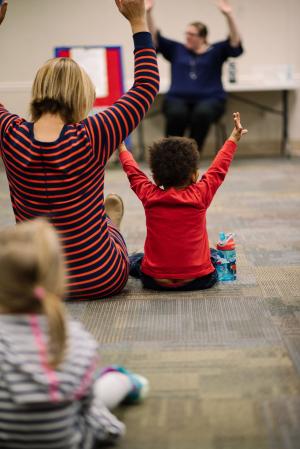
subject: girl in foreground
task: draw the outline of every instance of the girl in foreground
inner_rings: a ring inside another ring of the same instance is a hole
[[[146,379],[131,373],[120,367],[114,366],[98,373],[97,344],[78,322],[74,322],[67,318],[62,299],[65,294],[64,262],[58,239],[53,227],[46,220],[38,219],[0,232],[0,449],[93,449],[98,442],[104,441],[113,442],[124,434],[125,426],[108,411],[125,400],[133,402],[140,399],[146,394],[148,386]]]

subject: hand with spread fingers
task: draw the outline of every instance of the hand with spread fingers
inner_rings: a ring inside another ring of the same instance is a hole
[[[5,18],[6,13],[7,11],[8,3],[6,0],[0,7],[0,25],[1,25]]]
[[[233,9],[228,0],[219,0],[217,3],[218,7],[220,10],[224,15],[228,15],[232,14],[233,10]]]
[[[235,126],[229,139],[236,143],[245,135],[248,133],[248,130],[244,128],[243,127],[241,124],[240,114],[241,113],[237,112],[233,114],[234,122]]]

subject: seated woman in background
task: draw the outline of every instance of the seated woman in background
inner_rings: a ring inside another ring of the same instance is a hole
[[[135,47],[135,82],[133,88],[111,107],[99,114],[86,118],[93,105],[95,97],[95,89],[89,77],[77,63],[67,58],[51,59],[38,71],[33,85],[31,107],[32,123],[11,114],[0,104],[0,150],[8,178],[13,209],[17,222],[44,216],[49,218],[61,237],[68,265],[68,299],[96,299],[115,294],[123,289],[128,279],[129,264],[126,246],[119,229],[123,211],[123,201],[116,195],[111,195],[104,201],[104,172],[106,163],[116,148],[133,130],[140,122],[154,100],[159,88],[159,77],[156,55],[147,27],[144,0],[116,0],[118,8],[131,24]],[[0,8],[0,25],[4,18],[7,8],[7,1]]]
[[[227,0],[219,0],[219,8],[226,18],[229,26],[229,39],[212,44],[208,43],[208,29],[202,22],[194,22],[189,24],[186,30],[186,40],[184,44],[163,37],[155,24],[152,13],[154,5],[154,0],[146,0],[148,24],[158,51],[171,63],[171,85],[166,97],[164,108],[164,112],[166,119],[166,136],[183,136],[189,128],[189,136],[197,141],[199,151],[202,151],[211,124],[219,120],[225,111],[226,101],[226,94],[222,85],[222,67],[227,58],[240,56],[243,52],[240,35],[233,14],[232,9]]]

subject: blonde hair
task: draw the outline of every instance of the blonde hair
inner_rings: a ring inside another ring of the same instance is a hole
[[[46,62],[46,64],[39,69],[35,78],[32,89],[32,98],[30,108],[32,119],[35,123],[44,113],[59,114],[65,123],[75,123],[80,121],[87,117],[93,106],[95,98],[95,88],[88,74],[73,60],[69,58],[55,58]]]
[[[0,306],[5,313],[24,313],[29,314],[42,313],[47,317],[49,335],[48,348],[48,364],[54,368],[63,361],[66,344],[66,328],[65,311],[62,299],[65,294],[65,276],[64,261],[58,237],[52,225],[44,219],[32,220],[4,230],[0,232]],[[41,299],[36,293],[36,289],[43,292]]]

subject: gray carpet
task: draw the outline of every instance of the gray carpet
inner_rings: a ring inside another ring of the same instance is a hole
[[[215,243],[219,231],[235,232],[238,246],[238,280],[235,284],[219,285],[209,291],[190,293],[157,293],[143,291],[138,281],[130,280],[125,290],[117,297],[103,301],[86,303],[69,303],[69,310],[76,319],[83,321],[98,341],[103,364],[120,363],[147,376],[151,383],[151,396],[142,406],[122,407],[116,413],[128,425],[128,433],[118,447],[125,449],[300,449],[300,175],[300,160],[263,159],[235,163],[224,185],[219,192],[208,214],[209,239]],[[142,250],[145,235],[143,209],[129,188],[124,174],[118,170],[110,170],[106,177],[106,190],[122,194],[126,209],[123,229],[130,251]],[[2,226],[12,221],[4,175],[0,173],[1,179],[0,202],[1,210],[0,221]]]

